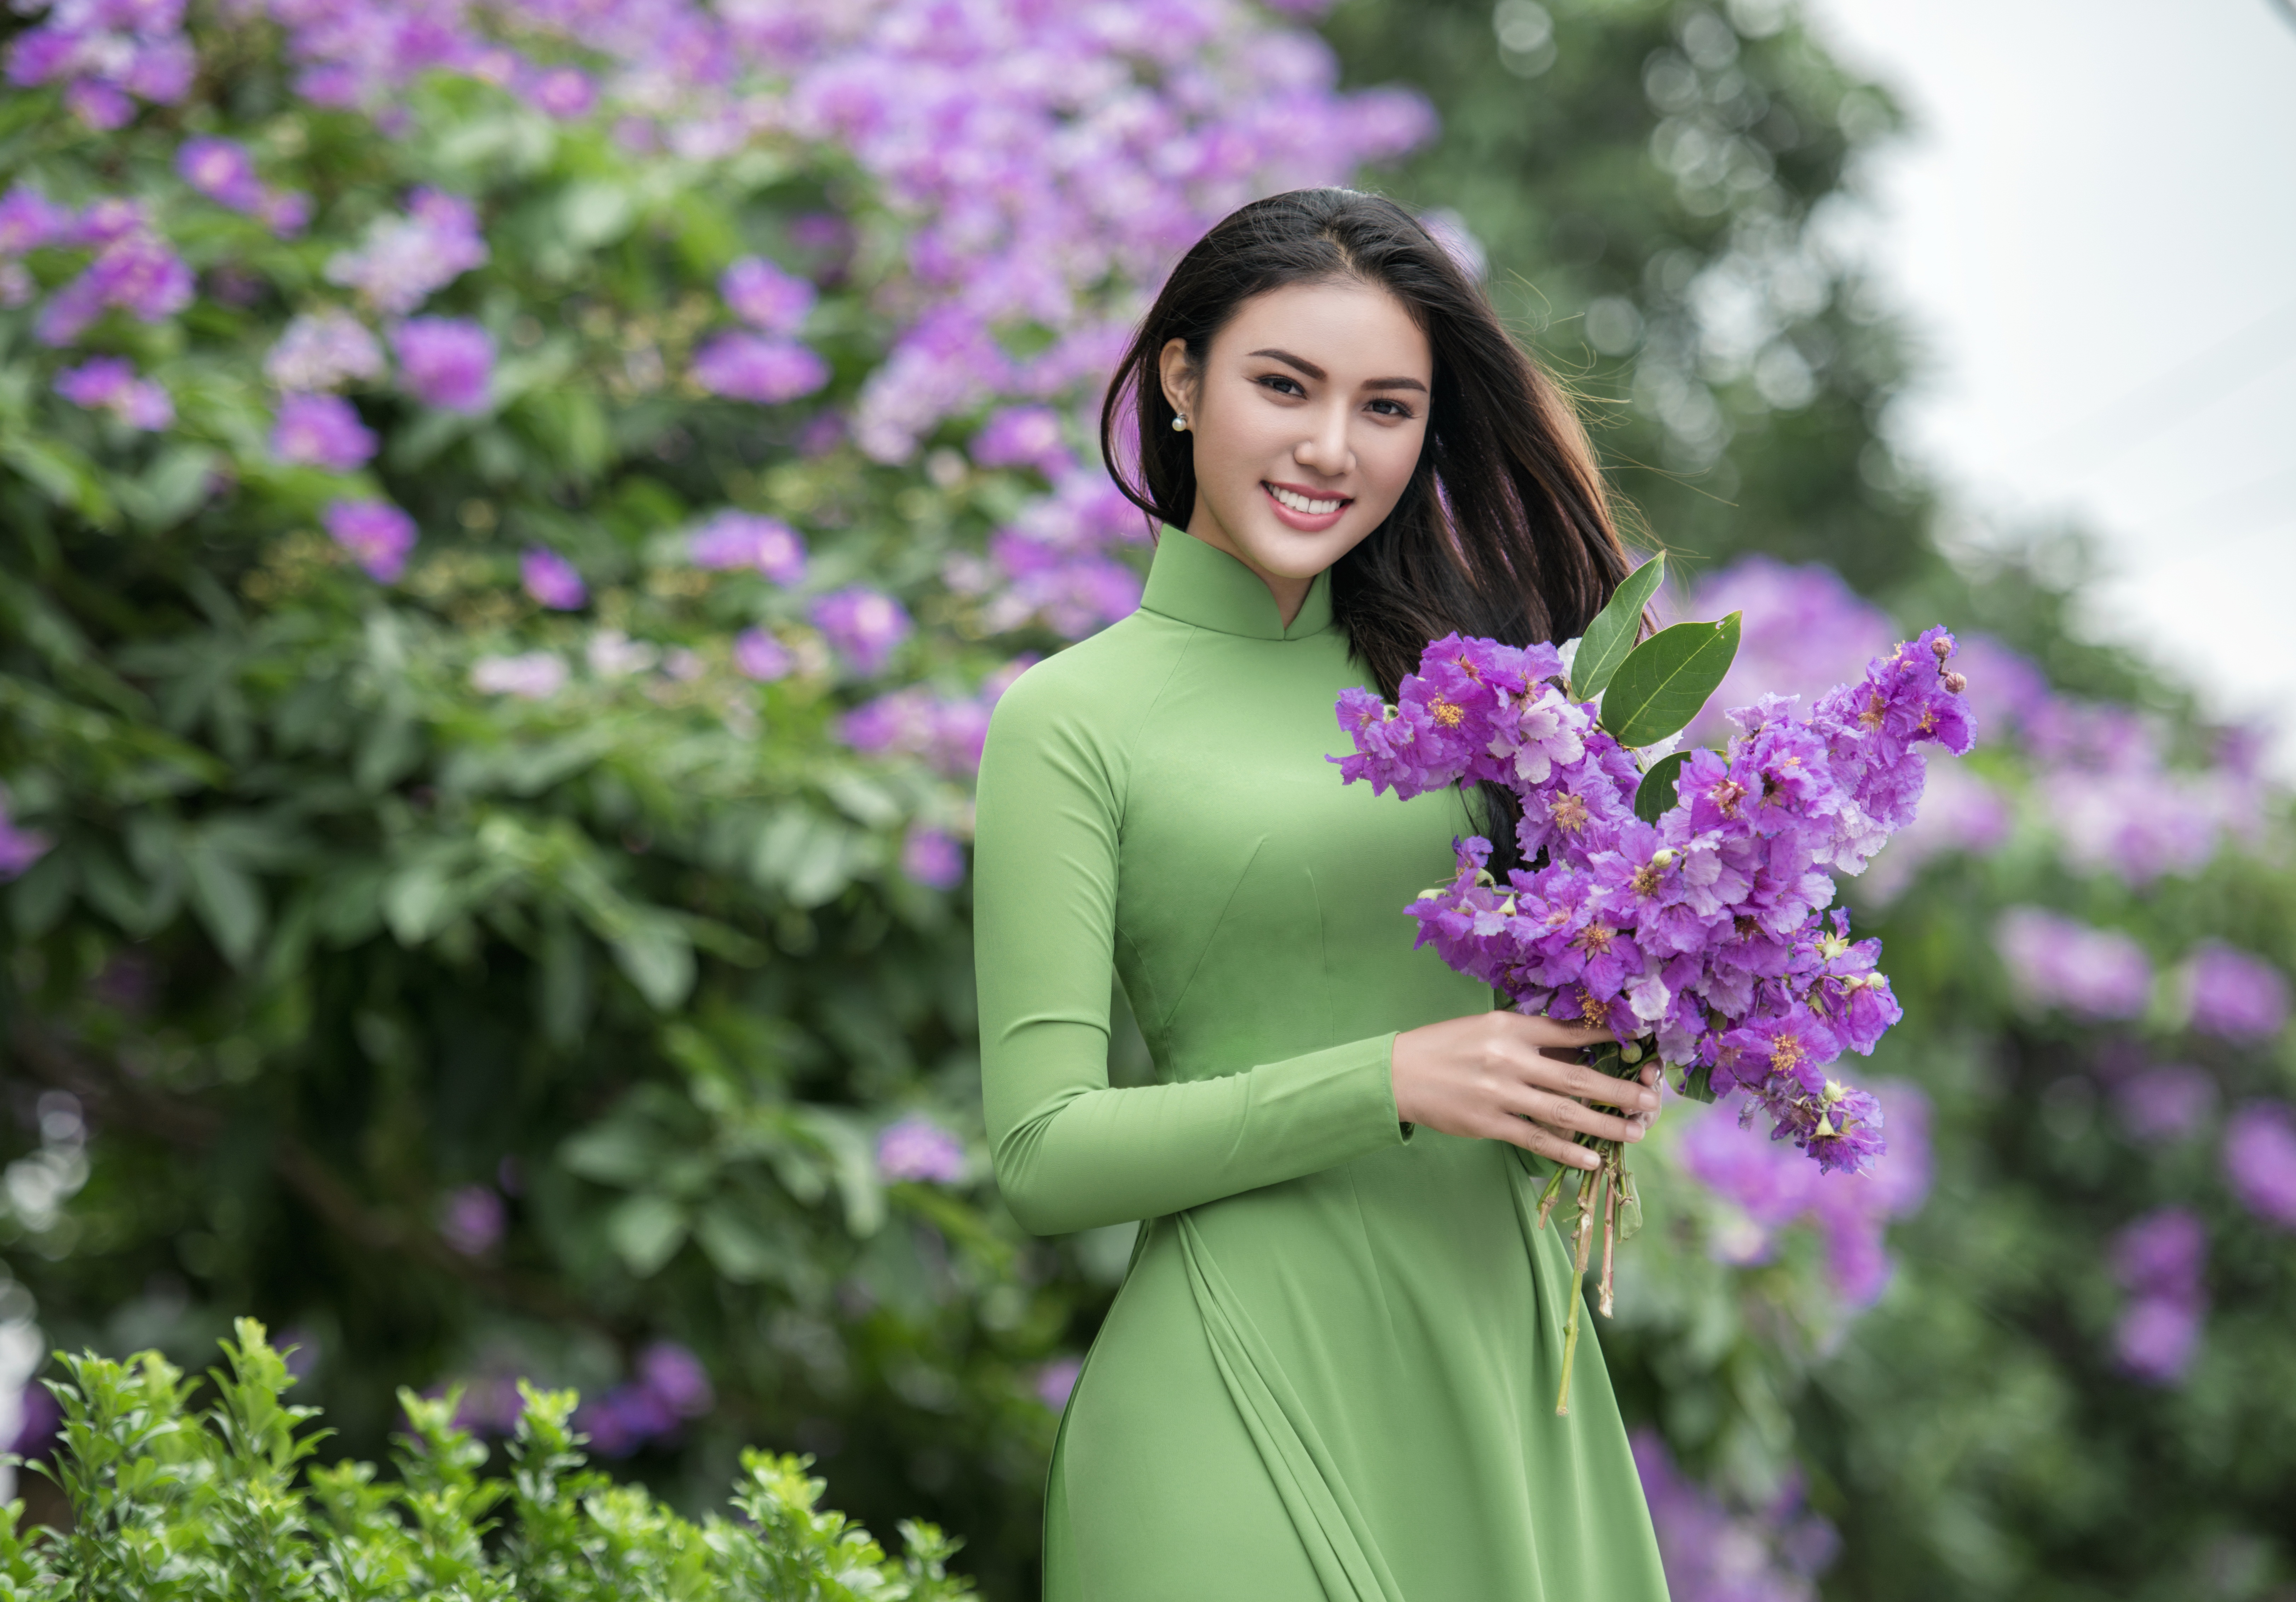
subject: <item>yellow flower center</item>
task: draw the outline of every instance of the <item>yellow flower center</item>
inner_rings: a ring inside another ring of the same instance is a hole
[[[1439,697],[1431,699],[1428,704],[1430,715],[1437,724],[1447,727],[1456,727],[1464,719],[1464,709],[1456,703],[1450,702]]]

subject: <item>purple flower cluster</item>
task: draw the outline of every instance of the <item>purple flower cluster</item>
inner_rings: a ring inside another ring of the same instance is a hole
[[[442,1199],[438,1224],[440,1236],[455,1252],[469,1257],[483,1257],[498,1244],[506,1228],[507,1213],[503,1195],[492,1187],[476,1184],[460,1187]]]
[[[2230,947],[2212,942],[2199,947],[2190,960],[2187,971],[2192,1027],[2202,1032],[2238,1042],[2259,1042],[2278,1035],[2290,1015],[2290,992],[2287,980],[2268,963]]]
[[[7,80],[20,88],[62,82],[66,104],[91,127],[106,130],[121,127],[135,115],[134,100],[172,104],[187,94],[197,70],[192,45],[182,35],[184,0],[57,0],[47,8],[46,21],[20,34],[8,50]],[[36,3],[18,8],[32,13],[43,8]]]
[[[174,423],[175,409],[168,391],[156,382],[139,377],[133,363],[124,358],[95,357],[80,366],[60,373],[54,383],[59,395],[83,408],[105,410],[127,426],[142,431],[163,431]]]
[[[1994,929],[1994,944],[2005,963],[2013,987],[2028,1004],[2042,1009],[2059,1009],[2084,1021],[2137,1018],[2147,1009],[2152,982],[2152,964],[2142,947],[2126,935],[2095,928],[2069,916],[2037,907],[2017,906],[2004,911]]]
[[[1036,659],[1022,656],[988,678],[974,695],[947,698],[922,686],[908,686],[867,702],[844,715],[838,726],[839,737],[849,747],[872,757],[903,756],[921,760],[950,778],[964,780],[977,774],[992,710],[1005,689]]]
[[[486,410],[496,355],[492,338],[481,325],[464,320],[426,316],[409,318],[392,330],[391,339],[405,388],[425,404],[466,414]]]
[[[696,352],[692,369],[693,382],[708,393],[762,405],[779,404],[813,393],[826,385],[831,375],[827,363],[808,347],[789,339],[743,333],[728,333],[713,337]]]
[[[632,1378],[578,1408],[571,1422],[574,1428],[588,1437],[591,1449],[600,1456],[616,1458],[626,1457],[649,1442],[675,1438],[685,1421],[709,1414],[715,1402],[714,1390],[705,1368],[689,1349],[675,1342],[657,1341],[639,1352]]]
[[[1825,1177],[1783,1146],[1726,1115],[1698,1112],[1677,1151],[1683,1171],[1736,1209],[1738,1216],[1712,1232],[1708,1249],[1718,1260],[1742,1266],[1768,1261],[1775,1254],[1783,1230],[1800,1221],[1814,1226],[1824,1245],[1828,1277],[1841,1305],[1853,1310],[1872,1306],[1888,1286],[1890,1269],[1883,1242],[1887,1222],[1919,1210],[1930,1187],[1929,1105],[1914,1086],[1894,1081],[1877,1089],[1876,1098],[1885,1109],[1890,1137],[1890,1162],[1864,1175]]]
[[[812,283],[787,273],[775,264],[761,258],[744,257],[733,263],[720,277],[720,295],[738,317],[768,335],[791,335],[798,331],[813,308],[817,293]]]
[[[463,273],[487,263],[491,253],[478,227],[476,212],[468,201],[431,188],[419,187],[410,194],[406,216],[380,218],[371,226],[362,248],[338,254],[325,265],[327,281],[356,290],[376,311],[404,316]]]
[[[955,838],[946,831],[921,824],[913,825],[905,837],[901,863],[905,875],[929,888],[944,891],[953,888],[964,878],[965,867],[962,847]]]
[[[381,376],[384,366],[381,349],[365,325],[346,311],[331,309],[315,314],[299,315],[291,319],[265,359],[265,374],[286,391],[311,392],[329,390],[347,382],[371,381]]]
[[[2112,1242],[2111,1259],[2114,1277],[2129,1296],[2115,1330],[2116,1356],[2123,1368],[2135,1376],[2153,1384],[2167,1384],[2181,1376],[2194,1356],[2208,1306],[2202,1277],[2209,1249],[2204,1225],[2191,1210],[2171,1206],[2151,1212],[2122,1229]]]
[[[53,838],[39,831],[24,828],[15,822],[10,809],[10,798],[4,786],[0,786],[0,883],[17,879],[53,846]]]
[[[795,657],[776,636],[764,629],[754,628],[742,631],[734,641],[733,658],[737,672],[756,682],[772,682],[786,677],[795,667]]]
[[[911,1116],[898,1121],[882,1131],[876,1146],[876,1165],[881,1175],[889,1181],[918,1181],[951,1185],[964,1177],[965,1155],[962,1141],[927,1117]]]
[[[807,555],[804,541],[788,524],[774,518],[727,509],[714,514],[689,536],[688,557],[696,566],[712,571],[752,570],[779,585],[794,586],[803,581]]]
[[[1063,1410],[1080,1376],[1082,1361],[1075,1357],[1063,1357],[1052,1360],[1039,1366],[1035,1374],[1032,1386],[1033,1392],[1045,1407],[1056,1414]]]
[[[836,652],[864,677],[873,677],[882,670],[892,653],[912,631],[912,618],[898,601],[881,591],[856,585],[817,598],[811,610],[812,620]]]
[[[70,344],[108,309],[118,308],[147,324],[162,321],[191,304],[195,283],[190,267],[152,228],[141,207],[131,201],[103,201],[94,203],[46,242],[70,247],[92,248],[95,254],[82,271],[54,292],[36,319],[35,337],[51,348]]]
[[[968,451],[975,464],[986,468],[1026,466],[1037,469],[1049,478],[1059,478],[1077,466],[1064,441],[1058,414],[1048,407],[1010,407],[995,411],[972,440]]]
[[[417,537],[414,522],[404,511],[390,503],[370,500],[347,500],[330,503],[321,518],[331,537],[353,556],[365,572],[381,583],[396,582]]]
[[[272,190],[258,180],[250,152],[236,141],[215,136],[199,136],[186,141],[177,151],[177,172],[193,189],[227,209],[260,218],[281,237],[299,235],[310,218],[310,203],[306,194]]]
[[[521,555],[521,587],[537,604],[553,611],[570,611],[581,608],[587,599],[586,587],[578,571],[566,559],[544,547],[530,547]]]
[[[1872,661],[1864,678],[1826,692],[1806,716],[1793,700],[1772,696],[1730,715],[1738,730],[1722,752],[1699,749],[1681,769],[1677,801],[1650,825],[1634,814],[1638,765],[1562,687],[1562,661],[1551,645],[1517,648],[1454,635],[1431,644],[1392,707],[1360,688],[1342,693],[1338,717],[1357,753],[1338,760],[1343,776],[1407,796],[1464,782],[1496,781],[1512,788],[1523,804],[1518,840],[1527,862],[1502,886],[1486,870],[1489,843],[1477,837],[1461,844],[1456,878],[1412,904],[1421,935],[1452,966],[1505,991],[1520,1010],[1607,1025],[1622,1041],[1652,1034],[1667,1063],[1707,1070],[1718,1094],[1743,1087],[1823,1169],[1863,1170],[1882,1149],[1880,1105],[1824,1072],[1845,1050],[1867,1054],[1900,1012],[1877,963],[1878,942],[1851,942],[1846,913],[1826,916],[1836,871],[1853,873],[1915,812],[1925,776],[1922,743],[1964,752],[1974,738],[1949,636],[1936,628]]]
[[[2013,741],[2034,765],[2038,814],[2054,833],[2065,860],[2080,872],[2109,874],[2140,888],[2164,874],[2193,872],[2210,860],[2226,839],[2251,836],[2260,825],[2265,789],[2248,742],[2234,739],[2213,764],[2198,771],[2172,764],[2162,729],[2134,711],[2057,696],[2037,665],[1992,639],[1963,641],[1960,660],[1971,681],[1971,710],[1993,741]],[[1853,668],[1890,636],[1888,617],[1854,595],[1830,570],[1752,556],[1725,570],[1699,587],[1691,603],[1693,615],[1745,614],[1740,653],[1713,705],[1730,705],[1748,698],[1752,686],[1807,694]],[[2005,798],[1986,781],[1963,774],[1923,809],[1922,821],[1900,834],[1867,891],[1883,900],[1909,882],[1923,860],[1951,850],[1985,854],[2005,840],[2011,816]]]
[[[2283,1229],[2296,1230],[2296,1110],[2280,1101],[2254,1101],[2239,1107],[2227,1130],[2223,1148],[2223,1169],[2234,1195],[2252,1214]]]
[[[987,568],[970,571],[964,563],[947,575],[954,589],[992,595],[984,609],[984,626],[1003,632],[1036,619],[1065,638],[1078,638],[1136,610],[1143,590],[1135,569],[1108,554],[1113,546],[1144,540],[1150,532],[1145,520],[1100,471],[1079,466],[1059,447],[1056,430],[1046,447],[1041,424],[1025,412],[1000,414],[976,442],[975,449],[999,456],[1038,446],[1034,462],[1054,480],[1053,490],[991,537]]]
[[[1815,1602],[1815,1578],[1832,1565],[1841,1548],[1838,1533],[1827,1520],[1804,1509],[1802,1487],[1792,1479],[1762,1508],[1737,1508],[1681,1473],[1657,1432],[1645,1428],[1633,1432],[1631,1445],[1673,1602]]]
[[[283,398],[270,440],[272,453],[283,462],[315,464],[340,473],[354,471],[373,457],[379,443],[376,434],[365,426],[348,401],[332,394],[291,393]]]

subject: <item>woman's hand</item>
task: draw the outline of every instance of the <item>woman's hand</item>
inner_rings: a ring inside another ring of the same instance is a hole
[[[1505,1141],[1568,1166],[1591,1170],[1600,1162],[1595,1153],[1572,1141],[1577,1132],[1616,1141],[1639,1141],[1659,1108],[1656,1061],[1644,1067],[1637,1081],[1618,1079],[1572,1061],[1578,1048],[1613,1039],[1611,1032],[1505,1011],[1492,1011],[1398,1033],[1392,1051],[1391,1073],[1398,1119],[1455,1135]],[[1587,1102],[1620,1109],[1625,1117],[1598,1110]]]

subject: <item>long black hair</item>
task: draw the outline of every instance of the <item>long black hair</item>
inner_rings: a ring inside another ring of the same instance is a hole
[[[1185,529],[1197,496],[1192,439],[1170,428],[1174,412],[1160,384],[1160,354],[1172,339],[1183,340],[1192,367],[1201,373],[1214,337],[1246,300],[1290,284],[1351,279],[1387,290],[1406,308],[1428,340],[1434,366],[1424,445],[1412,478],[1390,515],[1332,568],[1332,605],[1356,658],[1390,700],[1430,640],[1454,631],[1521,645],[1579,636],[1628,571],[1595,457],[1569,398],[1508,334],[1480,287],[1410,213],[1386,198],[1335,187],[1283,193],[1250,204],[1226,218],[1184,256],[1166,282],[1111,381],[1100,420],[1102,453],[1122,492],[1152,519]],[[1496,869],[1516,862],[1513,798],[1499,785],[1482,786]],[[1117,440],[1124,422],[1136,421],[1136,439]]]

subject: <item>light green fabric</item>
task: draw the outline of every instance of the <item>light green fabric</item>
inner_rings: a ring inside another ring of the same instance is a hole
[[[986,1113],[1001,1188],[1017,1218],[1042,1234],[1149,1219],[1129,1272],[1068,1406],[1047,1491],[1047,1602],[1647,1602],[1666,1596],[1648,1516],[1598,1348],[1580,1351],[1570,1418],[1554,1417],[1569,1264],[1556,1232],[1532,1229],[1535,1180],[1509,1147],[1398,1125],[1389,1071],[1395,1032],[1488,1008],[1490,993],[1412,946],[1406,902],[1451,872],[1450,842],[1469,823],[1456,794],[1400,801],[1339,782],[1336,695],[1359,682],[1320,578],[1288,630],[1263,584],[1236,560],[1170,528],[1163,530],[1141,612],[1024,673],[996,709],[979,783],[976,920]],[[1112,964],[1147,1039],[1159,1083],[1117,1089],[1106,1077]]]

